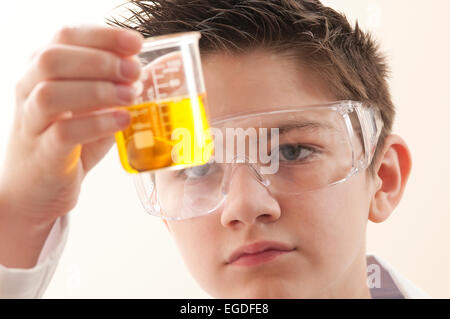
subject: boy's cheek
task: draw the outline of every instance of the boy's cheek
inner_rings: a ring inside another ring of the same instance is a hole
[[[169,221],[168,223],[178,247],[182,253],[186,258],[192,258],[191,255],[198,259],[199,255],[203,261],[210,256],[215,256],[215,258],[220,259],[221,245],[220,241],[221,235],[218,225],[220,226],[220,220],[211,215],[207,215],[196,218],[179,221]]]
[[[288,219],[289,231],[296,236],[299,245],[303,252],[313,259],[320,259],[329,254],[332,255],[350,250],[356,249],[355,244],[363,240],[365,232],[365,226],[367,222],[367,210],[368,204],[365,200],[366,196],[362,192],[359,183],[343,183],[336,186],[302,195],[283,198],[279,199],[282,212],[284,218]]]
[[[209,293],[211,293],[216,290],[216,285],[220,282],[223,275],[222,271],[224,267],[225,255],[223,248],[224,244],[220,233],[218,233],[215,225],[210,217],[204,216],[188,220],[169,222],[175,240],[180,253],[186,266],[193,277],[202,288]],[[220,219],[214,222],[220,224]]]

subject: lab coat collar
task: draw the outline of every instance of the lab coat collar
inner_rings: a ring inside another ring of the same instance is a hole
[[[370,292],[373,299],[418,299],[431,298],[430,296],[420,289],[412,284],[411,282],[397,272],[391,265],[381,258],[369,252],[366,256],[368,271],[368,283],[370,288]],[[379,271],[380,276],[380,280],[377,285],[376,282],[370,280],[370,278],[376,271]],[[375,272],[371,275],[370,271]]]

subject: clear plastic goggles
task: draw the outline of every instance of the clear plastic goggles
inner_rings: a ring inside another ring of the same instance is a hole
[[[340,101],[322,105],[315,105],[278,109],[266,112],[247,114],[239,114],[232,117],[218,119],[211,121],[214,135],[214,150],[212,159],[204,165],[174,170],[162,170],[137,174],[133,176],[139,197],[146,211],[152,215],[171,220],[185,219],[205,215],[218,210],[226,202],[236,168],[244,165],[248,170],[248,176],[254,178],[272,194],[295,195],[320,189],[343,182],[369,166],[373,157],[383,124],[379,111],[375,108],[353,101]],[[236,155],[239,144],[235,141],[249,141]],[[222,139],[218,144],[217,135]]]

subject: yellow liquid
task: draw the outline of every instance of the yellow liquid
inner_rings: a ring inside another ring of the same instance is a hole
[[[131,116],[131,124],[124,130],[116,133],[115,136],[121,162],[125,170],[130,173],[136,173],[163,168],[178,166],[190,166],[206,164],[212,153],[212,140],[207,130],[209,126],[205,110],[205,95],[200,95],[193,101],[188,97],[182,97],[165,100],[144,103],[126,107]],[[172,132],[180,128],[190,134],[179,136],[175,135],[172,140]]]

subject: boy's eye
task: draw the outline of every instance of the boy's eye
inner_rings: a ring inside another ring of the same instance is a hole
[[[179,175],[183,175],[188,178],[193,179],[195,179],[200,178],[205,176],[212,171],[212,165],[208,163],[203,165],[184,169],[180,171]]]
[[[285,144],[287,145],[282,145],[279,147],[280,159],[288,161],[303,161],[315,153],[315,150],[301,145]]]

